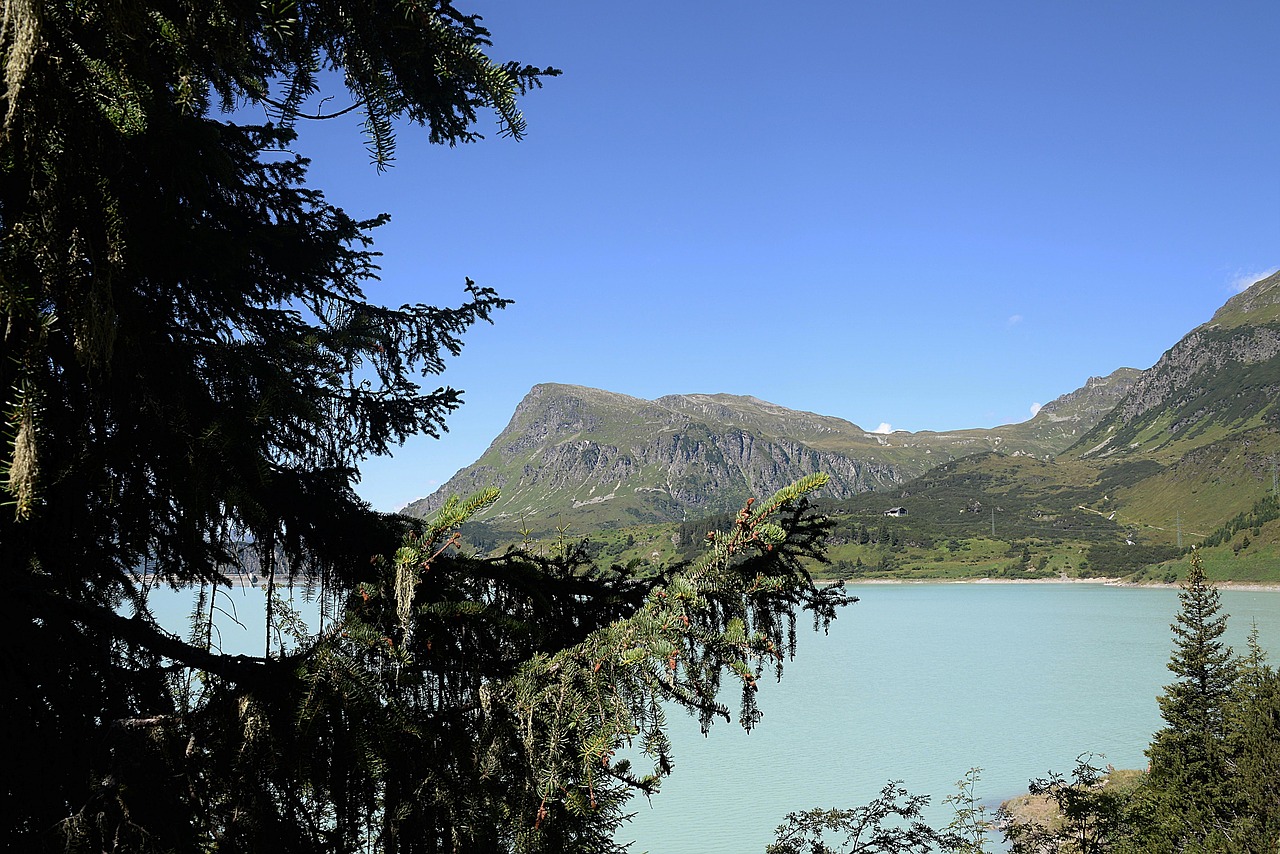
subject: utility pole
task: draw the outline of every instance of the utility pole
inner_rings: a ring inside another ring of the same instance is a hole
[[[1182,535],[1180,514],[1180,510],[1177,511],[1177,548],[1182,549]]]
[[[994,509],[994,505],[991,510],[991,535],[994,540],[996,533],[995,528]]]

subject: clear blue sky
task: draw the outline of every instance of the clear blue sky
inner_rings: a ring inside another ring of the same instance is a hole
[[[684,392],[751,394],[789,407],[842,417],[869,429],[946,430],[1025,421],[1033,408],[1121,366],[1144,368],[1246,283],[1280,266],[1280,74],[1274,61],[1280,3],[872,2],[838,0],[793,4],[753,2],[629,3],[546,0],[536,3],[460,2],[486,16],[497,58],[557,66],[565,73],[523,100],[529,134],[519,143],[498,137],[492,116],[484,119],[485,142],[453,149],[428,146],[413,127],[401,131],[396,167],[379,176],[351,125],[331,121],[302,128],[314,185],[352,213],[393,215],[378,237],[384,280],[368,290],[378,302],[457,302],[466,275],[517,301],[489,327],[475,329],[442,380],[466,391],[466,401],[441,442],[422,438],[365,465],[361,494],[383,510],[427,494],[485,450],[531,385],[548,381],[588,385],[645,398]]]

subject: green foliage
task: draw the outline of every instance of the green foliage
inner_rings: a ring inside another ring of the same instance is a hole
[[[766,854],[904,854],[939,851],[955,854],[985,854],[990,833],[995,825],[987,816],[986,809],[977,803],[976,790],[981,770],[973,767],[956,784],[958,790],[944,801],[954,810],[954,818],[944,830],[938,831],[924,822],[920,815],[931,799],[926,795],[910,795],[897,780],[887,783],[878,796],[866,805],[851,809],[813,809],[787,815],[784,823],[777,828],[775,841],[766,848]]]
[[[1192,554],[1190,570],[1179,594],[1181,605],[1173,630],[1175,647],[1168,666],[1177,678],[1167,686],[1158,703],[1166,726],[1156,733],[1146,755],[1151,759],[1147,788],[1151,815],[1142,831],[1147,844],[1159,847],[1179,844],[1179,840],[1196,840],[1198,844],[1221,845],[1220,830],[1235,809],[1228,741],[1229,708],[1238,671],[1230,649],[1220,639],[1226,628],[1226,614],[1220,614],[1220,596],[1206,579],[1198,552]]]
[[[777,828],[775,842],[766,847],[767,854],[925,854],[940,845],[950,851],[951,838],[934,830],[920,819],[922,809],[930,803],[927,795],[909,795],[898,781],[886,783],[879,796],[864,806],[851,809],[817,809],[788,814],[784,823]]]
[[[1143,460],[1127,460],[1107,465],[1098,480],[1097,487],[1104,495],[1114,495],[1119,490],[1136,485],[1144,480],[1160,473],[1164,468],[1158,461],[1145,459]]]
[[[1078,757],[1071,778],[1052,772],[1045,778],[1032,781],[1029,790],[1032,796],[1046,798],[1055,807],[1056,821],[1049,823],[1020,820],[1006,813],[998,816],[1011,854],[1099,854],[1103,852],[1123,850],[1127,828],[1125,823],[1126,795],[1109,786],[1102,769],[1092,764],[1093,756],[1085,754]]]
[[[494,697],[509,703],[523,735],[523,749],[540,770],[540,810],[563,800],[563,791],[586,791],[590,805],[595,803],[597,790],[620,780],[650,791],[670,768],[662,703],[675,702],[698,714],[705,730],[716,717],[730,718],[729,708],[720,700],[722,679],[730,674],[741,687],[740,725],[749,730],[761,718],[754,697],[766,666],[780,678],[783,659],[795,652],[795,616],[800,607],[813,611],[816,628],[832,619],[835,607],[851,600],[838,588],[814,588],[798,559],[817,557],[815,531],[794,511],[804,494],[819,487],[826,476],[815,476],[783,490],[756,510],[750,501],[728,531],[709,533],[707,554],[694,565],[655,577],[636,613],[593,632],[576,645],[529,661]],[[620,779],[614,776],[610,760],[618,750],[636,743],[654,762],[652,773],[632,778],[628,766]],[[565,751],[565,744],[579,744],[580,752]]]
[[[825,626],[851,597],[813,583],[800,561],[818,559],[825,523],[808,513],[805,495],[822,484],[818,476],[742,510],[729,529],[711,536],[705,556],[693,565],[640,579],[619,568],[594,568],[576,548],[545,558],[515,551],[486,560],[458,551],[457,528],[496,497],[491,493],[447,506],[416,530],[349,595],[339,622],[319,634],[305,636],[277,603],[282,627],[295,631],[294,644],[242,673],[208,656],[209,669],[171,668],[173,679],[189,686],[171,713],[116,722],[111,754],[95,763],[107,781],[47,837],[49,847],[89,847],[110,835],[142,850],[192,847],[198,839],[213,839],[219,849],[299,851],[621,851],[612,840],[631,792],[654,793],[672,765],[664,715],[673,703],[701,716],[704,726],[731,715],[720,688],[726,677],[740,689],[739,722],[748,729],[761,719],[754,698],[766,671],[780,678],[785,659],[794,653],[799,612],[810,611],[816,627]],[[212,597],[202,593],[193,612],[193,631],[206,649]],[[629,753],[650,757],[653,768],[635,770]]]
[[[549,559],[518,552],[482,561],[453,551],[450,527],[482,504],[450,505],[421,532],[408,537],[391,561],[380,562],[378,578],[351,598],[339,630],[320,639],[304,662],[295,701],[302,700],[299,727],[307,741],[296,749],[308,764],[276,785],[310,805],[292,818],[313,836],[324,829],[307,815],[323,815],[352,832],[349,845],[366,835],[379,847],[398,850],[616,851],[612,836],[631,792],[654,793],[672,765],[664,715],[673,702],[701,716],[704,726],[731,713],[720,697],[722,680],[729,676],[740,688],[739,722],[748,729],[760,720],[754,697],[766,669],[778,676],[795,647],[798,612],[808,609],[820,627],[850,598],[837,588],[814,586],[799,561],[815,557],[824,525],[806,513],[804,495],[822,483],[819,477],[780,492],[758,509],[744,508],[729,531],[717,532],[702,561],[645,579],[588,565],[576,549]],[[653,761],[653,768],[636,770],[629,755],[638,752]],[[289,806],[262,802],[253,813]]]
[[[0,717],[5,723],[0,843],[14,850],[342,849],[368,833],[348,823],[347,803],[376,803],[386,793],[350,783],[382,772],[369,757],[383,730],[353,729],[341,702],[372,696],[368,673],[351,665],[351,652],[312,643],[254,657],[221,655],[210,622],[227,567],[252,569],[273,582],[305,578],[331,599],[375,582],[369,555],[390,552],[410,524],[372,511],[354,492],[358,464],[416,433],[438,434],[461,394],[448,386],[424,392],[419,378],[441,372],[467,329],[508,304],[491,290],[468,282],[460,306],[382,306],[365,297],[378,268],[369,235],[384,219],[355,220],[305,184],[307,162],[289,151],[305,99],[321,77],[335,82],[366,115],[371,153],[380,167],[393,156],[392,122],[418,123],[436,143],[470,142],[480,111],[494,111],[501,130],[517,136],[524,127],[512,99],[545,72],[488,59],[488,30],[447,3],[299,3],[11,3],[0,27],[4,81],[0,119],[0,467],[6,504],[0,518],[0,563],[9,591],[0,606]],[[162,631],[148,612],[144,591],[156,578],[207,589],[190,643]],[[250,104],[269,106],[276,121],[262,126],[237,126],[218,113]],[[268,630],[284,640],[292,618],[273,601]],[[315,672],[329,674],[307,701],[298,693]]]
[[[1256,624],[1250,633],[1248,653],[1240,662],[1240,672],[1230,710],[1228,745],[1234,769],[1234,792],[1238,805],[1230,834],[1230,851],[1249,852],[1273,850],[1280,839],[1280,790],[1276,783],[1280,778],[1280,675],[1265,662],[1265,657],[1258,643]]]
[[[1256,530],[1266,523],[1280,518],[1280,498],[1275,495],[1267,495],[1260,499],[1247,511],[1241,512],[1225,523],[1201,542],[1201,548],[1211,548],[1228,543],[1242,530]]]
[[[707,541],[707,535],[714,531],[723,530],[731,526],[736,517],[736,513],[726,512],[706,516],[701,518],[680,523],[677,529],[680,546],[680,553],[683,558],[690,561],[695,560],[702,552]]]
[[[1236,672],[1231,649],[1220,641],[1228,618],[1220,612],[1220,594],[1206,579],[1198,554],[1193,553],[1190,570],[1180,592],[1181,609],[1173,626],[1175,648],[1168,667],[1178,678],[1165,688],[1159,702],[1166,727],[1157,733],[1148,754],[1151,759],[1153,780],[1162,785],[1167,778],[1169,785],[1185,790],[1192,786],[1217,787],[1225,771],[1226,708],[1234,687]]]
[[[947,828],[947,850],[962,854],[985,854],[990,835],[995,826],[994,820],[988,817],[986,808],[978,803],[977,788],[982,769],[974,766],[956,784],[956,792],[946,798],[944,802],[953,808],[954,816]]]
[[[1087,551],[1088,575],[1099,577],[1121,577],[1133,574],[1145,568],[1177,557],[1180,551],[1172,545],[1114,544],[1108,543],[1091,545]]]

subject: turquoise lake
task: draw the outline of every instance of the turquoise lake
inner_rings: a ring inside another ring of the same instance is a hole
[[[983,768],[977,796],[989,806],[1026,790],[1028,780],[1052,770],[1069,773],[1079,753],[1092,752],[1118,768],[1145,767],[1143,751],[1161,723],[1155,698],[1173,675],[1165,668],[1171,648],[1170,624],[1178,611],[1177,590],[1078,584],[915,584],[855,586],[861,601],[847,608],[825,636],[801,626],[798,652],[780,683],[762,681],[759,703],[765,718],[749,735],[734,723],[718,723],[704,739],[695,720],[674,711],[671,720],[676,770],[653,801],[633,800],[635,817],[618,838],[635,842],[632,851],[671,854],[762,852],[787,813],[815,807],[854,807],[873,799],[887,780],[902,780],[909,792],[933,795],[927,818],[944,825],[951,815],[942,801],[970,767]],[[1231,615],[1227,640],[1240,652],[1253,620],[1274,662],[1280,659],[1280,592],[1223,591],[1224,610]],[[224,626],[223,645],[229,651],[262,652],[261,591],[233,590],[229,597],[246,629]],[[183,625],[190,601],[164,590],[155,604],[159,616],[176,629]]]

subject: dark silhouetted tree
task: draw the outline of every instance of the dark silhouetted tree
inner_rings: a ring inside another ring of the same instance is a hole
[[[716,691],[727,673],[742,686],[741,721],[754,724],[756,680],[793,650],[796,616],[807,607],[821,625],[844,596],[814,586],[798,559],[816,556],[821,525],[803,512],[811,480],[736,518],[700,564],[640,580],[617,568],[593,568],[573,548],[547,559],[518,554],[483,560],[461,554],[452,535],[478,505],[452,507],[428,524],[376,513],[353,492],[360,463],[416,433],[437,434],[461,397],[452,387],[423,390],[420,378],[440,373],[467,329],[507,304],[492,290],[469,283],[458,307],[384,306],[364,293],[377,272],[370,234],[384,219],[355,220],[306,185],[307,161],[290,152],[296,124],[312,114],[323,82],[362,113],[371,159],[381,169],[394,159],[395,128],[418,124],[434,143],[473,142],[481,113],[496,114],[500,134],[519,137],[525,128],[515,100],[552,70],[492,60],[488,29],[449,0],[335,1],[14,2],[0,20],[0,307],[3,512],[0,516],[0,717],[4,774],[0,784],[0,844],[12,850],[399,852],[615,850],[610,833],[631,790],[652,790],[670,766],[661,711],[669,700],[711,719],[729,712]],[[214,591],[237,564],[276,580],[306,579],[346,607],[322,633],[303,632],[282,602],[268,615],[273,630],[295,632],[293,646],[258,657],[223,655],[210,643],[208,607],[196,608],[193,637],[183,640],[157,626],[143,593],[149,577]],[[655,771],[637,775],[612,752],[634,739],[655,761]],[[272,123],[242,127],[230,117],[245,104],[268,110]]]

